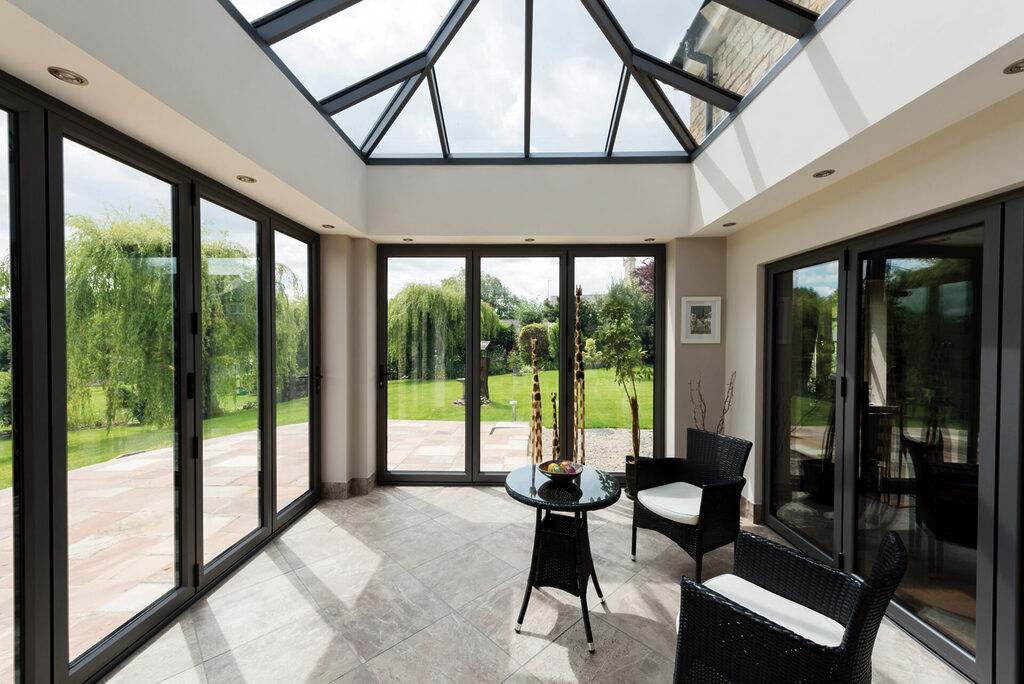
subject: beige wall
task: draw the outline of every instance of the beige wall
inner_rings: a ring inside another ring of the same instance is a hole
[[[723,329],[722,342],[718,344],[681,344],[681,296],[722,296],[724,310],[728,309],[726,298],[726,238],[683,238],[670,241],[666,247],[666,342],[666,424],[665,429],[666,457],[685,457],[686,429],[693,426],[692,409],[689,390],[689,382],[702,378],[702,391],[708,407],[708,427],[713,430],[721,410],[724,392],[723,377],[727,377],[725,366],[725,345],[729,329]]]
[[[344,236],[324,236],[321,243],[322,287],[322,337],[324,378],[323,387],[322,476],[325,486],[346,483],[353,479],[370,477],[375,471],[375,405],[376,275],[376,245],[369,240]]]
[[[725,367],[737,371],[737,397],[726,428],[730,433],[754,441],[755,449],[746,472],[748,483],[743,496],[760,503],[760,478],[762,407],[763,264],[832,243],[1024,185],[1024,92],[1006,99],[847,178],[727,238],[727,286]]]

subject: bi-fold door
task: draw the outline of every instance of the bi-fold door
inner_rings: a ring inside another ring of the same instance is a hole
[[[966,674],[983,677],[992,667],[993,528],[997,462],[997,393],[999,372],[1002,224],[999,206],[954,213],[768,266],[765,501],[768,524],[808,554],[867,577],[882,536],[890,530],[900,535],[909,552],[909,567],[889,615]]]
[[[556,417],[562,455],[571,452],[574,389],[572,374],[575,345],[575,286],[583,289],[580,342],[587,401],[586,429],[581,436],[590,463],[621,473],[630,444],[631,415],[628,395],[636,393],[642,455],[661,453],[662,369],[662,247],[521,246],[426,247],[381,246],[378,255],[378,476],[381,481],[450,483],[501,482],[507,472],[528,463],[533,386],[532,363],[536,352],[544,454],[550,454]],[[634,377],[624,386],[615,378],[610,345],[602,357],[602,345],[621,338],[623,353],[635,354]]]
[[[319,483],[317,452],[319,403],[318,238],[245,198],[46,97],[5,77],[0,90],[0,433],[0,580],[0,672],[0,681],[83,681],[95,677],[203,589],[232,569],[264,539],[312,505]]]

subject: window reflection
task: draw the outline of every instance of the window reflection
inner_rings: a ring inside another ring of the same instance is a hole
[[[969,650],[975,650],[978,479],[980,286],[982,230],[971,229],[916,242],[871,255],[863,262],[862,319],[863,406],[860,417],[860,451],[858,461],[858,568],[864,574],[870,567],[878,542],[887,529],[900,533],[910,553],[910,566],[896,596],[906,607]]]
[[[833,261],[775,275],[774,283],[774,357],[772,476],[771,513],[830,555],[834,550],[834,494],[836,451],[836,364],[839,352],[837,334],[838,310],[838,262]]]

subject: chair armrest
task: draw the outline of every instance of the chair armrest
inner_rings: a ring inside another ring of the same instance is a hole
[[[733,542],[740,528],[739,515],[741,491],[746,481],[742,476],[703,485],[699,516],[699,525],[706,548],[713,548]]]
[[[809,558],[798,551],[747,532],[740,531],[735,546],[734,574],[777,594],[825,615],[848,627],[854,611],[867,587],[863,581],[828,565]]]
[[[678,481],[684,480],[685,464],[684,459],[670,458],[642,458],[636,460],[636,486],[638,491]]]
[[[828,647],[817,644],[761,616],[684,576],[681,581],[680,619],[677,643],[675,681],[796,682],[821,682],[833,680],[832,673],[837,661],[846,649],[845,641],[837,647]]]

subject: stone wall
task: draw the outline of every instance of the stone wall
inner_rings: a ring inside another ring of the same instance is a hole
[[[795,43],[796,39],[732,10],[728,10],[716,4],[710,4],[701,11],[708,24],[697,48],[700,52],[710,55],[713,60],[714,82],[743,96],[753,88]],[[696,98],[691,98],[689,128],[698,142],[705,137],[705,102]],[[802,0],[798,3],[820,14],[833,0]],[[687,60],[685,69],[704,77],[704,66],[692,60]],[[713,108],[713,124],[716,125],[728,115],[724,110]]]

